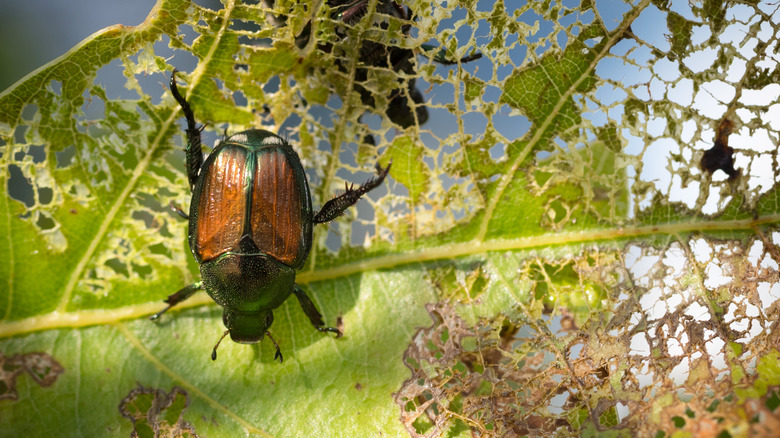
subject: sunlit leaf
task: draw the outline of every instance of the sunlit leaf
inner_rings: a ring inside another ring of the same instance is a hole
[[[780,10],[772,3],[672,2],[407,2],[415,19],[370,16],[382,0],[366,2],[367,18],[346,30],[327,3],[280,0],[260,5],[227,0],[219,12],[182,0],[160,0],[143,25],[105,28],[0,94],[0,321],[0,436],[239,436],[677,436],[769,436],[778,429],[779,405],[780,200],[777,146],[780,135],[780,90],[777,58]],[[315,229],[313,254],[297,278],[329,323],[346,334],[339,340],[314,330],[295,299],[276,309],[272,333],[284,352],[284,364],[273,362],[274,346],[222,343],[218,361],[210,361],[211,348],[224,330],[220,310],[205,293],[197,294],[153,324],[147,317],[164,307],[163,298],[200,278],[187,243],[185,222],[170,212],[169,204],[188,208],[190,193],[184,169],[182,114],[167,88],[173,68],[210,145],[222,135],[256,126],[282,133],[298,149],[318,207],[345,185],[369,179],[376,163],[394,162],[389,179],[343,218]],[[414,71],[367,66],[358,54],[365,41],[414,50]],[[393,97],[418,89],[430,120],[404,128],[388,116]],[[705,151],[733,163],[736,174],[700,165]],[[453,60],[481,52],[479,61],[436,64],[440,52]],[[366,80],[355,85],[356,71],[365,71]]]

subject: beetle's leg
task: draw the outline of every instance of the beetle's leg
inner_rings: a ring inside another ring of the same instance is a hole
[[[362,195],[379,186],[384,180],[387,175],[392,163],[391,161],[384,170],[377,162],[376,168],[377,170],[377,177],[370,179],[356,189],[351,186],[347,186],[344,193],[328,201],[313,218],[313,223],[326,223],[338,217],[348,208],[356,203]]]
[[[164,309],[150,317],[151,320],[156,320],[164,313],[177,304],[185,300],[191,296],[196,292],[202,288],[202,282],[200,281],[189,285],[181,289],[175,293],[169,296],[164,302],[168,304]]]
[[[465,56],[455,61],[448,58],[446,49],[441,49],[434,54],[433,60],[438,63],[444,65],[452,65],[460,63],[466,63],[474,61],[480,59],[482,56],[482,54],[478,52]],[[428,52],[438,49],[436,48],[438,47],[426,44],[423,44],[421,47],[423,51]]]
[[[169,205],[170,210],[175,213],[179,216],[184,219],[189,220],[189,215],[187,214],[179,207],[172,202]]]
[[[322,332],[331,332],[336,333],[336,337],[341,337],[342,335],[341,331],[336,328],[330,327],[324,327],[324,322],[322,316],[314,304],[302,289],[296,284],[294,287],[293,291],[299,302],[304,312],[316,329]]]
[[[269,331],[266,331],[266,334],[271,340],[274,345],[276,349],[276,354],[275,352],[274,360],[279,359],[280,363],[280,365],[283,361],[283,359],[280,348],[275,340],[274,340]]]
[[[201,143],[201,132],[205,126],[197,127],[191,107],[185,99],[179,92],[175,80],[177,70],[174,69],[171,77],[170,86],[171,93],[181,107],[187,121],[187,127],[186,131],[188,144],[185,150],[187,172],[191,190],[194,190],[200,168],[202,164],[203,158]]]
[[[217,349],[223,339],[229,334],[230,330],[226,330],[216,343],[213,349],[211,357],[214,362],[217,358]]]

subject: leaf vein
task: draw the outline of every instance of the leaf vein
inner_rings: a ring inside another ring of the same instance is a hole
[[[548,116],[536,130],[533,136],[515,159],[506,175],[501,179],[485,210],[485,215],[475,238],[478,241],[484,241],[494,212],[506,189],[513,180],[515,174],[528,155],[542,139],[547,129],[560,113],[561,109],[579,86],[609,50],[621,39],[624,32],[646,7],[650,4],[650,0],[643,0],[637,7],[632,10],[632,14],[617,28],[613,31],[609,42],[605,44],[602,50],[582,73],[560,97],[555,107]]]
[[[242,425],[249,433],[256,434],[270,438],[274,437],[268,433],[257,428],[246,420],[229,410],[222,404],[212,398],[199,389],[193,384],[186,380],[163,363],[146,348],[142,345],[140,340],[122,323],[114,323],[113,325],[130,343],[139,352],[160,371],[179,383],[192,393],[205,401],[214,408]]]

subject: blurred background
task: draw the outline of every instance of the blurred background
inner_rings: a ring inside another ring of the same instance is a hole
[[[137,0],[131,1],[109,0],[38,0],[31,2],[0,0],[0,39],[0,90],[5,90],[34,70],[61,55],[90,35],[105,27],[116,24],[132,26],[142,23],[155,4],[155,0]]]

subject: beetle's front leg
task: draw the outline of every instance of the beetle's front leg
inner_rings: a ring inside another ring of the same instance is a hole
[[[318,331],[325,332],[331,332],[336,333],[336,337],[341,337],[342,335],[341,331],[336,328],[330,327],[324,327],[324,322],[322,316],[314,304],[302,289],[296,284],[294,287],[293,291],[299,302],[304,312]]]
[[[188,144],[185,150],[187,172],[191,190],[194,190],[195,185],[203,160],[201,141],[201,132],[206,126],[197,127],[191,107],[185,99],[179,92],[175,80],[177,70],[174,68],[170,82],[170,89],[173,96],[177,101],[183,110],[187,123],[187,127],[186,131]]]
[[[164,309],[150,317],[151,320],[156,320],[164,313],[177,304],[185,300],[202,288],[202,282],[198,281],[183,288],[168,297],[164,302],[168,304]]]
[[[391,161],[386,168],[382,169],[378,162],[376,166],[377,172],[377,177],[370,179],[356,189],[351,186],[346,186],[345,192],[327,202],[313,218],[313,223],[326,223],[338,217],[348,208],[356,203],[360,198],[363,195],[382,184],[387,175],[392,163]]]

